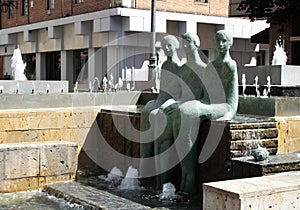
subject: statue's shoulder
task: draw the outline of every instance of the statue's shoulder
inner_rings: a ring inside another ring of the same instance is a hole
[[[225,63],[229,70],[230,69],[232,71],[236,71],[237,69],[237,65],[236,61],[232,59],[228,59],[228,61],[227,59]]]

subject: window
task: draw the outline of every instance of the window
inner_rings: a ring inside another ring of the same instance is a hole
[[[54,0],[46,0],[46,9],[49,10],[54,9]]]
[[[13,4],[9,4],[8,9],[8,19],[10,19],[14,18],[14,9],[13,11],[14,7],[13,9],[14,5]]]
[[[21,15],[24,16],[28,15],[28,0],[22,0],[21,3]]]
[[[73,0],[73,3],[77,4],[82,3],[83,3],[83,0]]]
[[[208,0],[194,0],[197,2],[208,3]]]

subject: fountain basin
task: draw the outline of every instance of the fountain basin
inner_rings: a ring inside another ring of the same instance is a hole
[[[47,89],[49,94],[50,93],[67,93],[68,91],[68,81],[37,81],[33,80],[29,81],[28,80],[24,81],[12,80],[1,80],[0,83],[0,92],[9,94],[24,93],[47,93]]]
[[[238,75],[239,81],[242,81],[242,74],[246,74],[246,83],[247,85],[251,85],[254,83],[254,79],[257,75],[259,79],[258,84],[263,85],[267,85],[267,77],[270,76],[271,78],[271,85],[281,85],[285,86],[298,85],[300,84],[300,77],[298,76],[300,72],[300,66],[286,65],[274,65],[270,66],[248,66],[242,67],[238,69]],[[240,85],[242,85],[241,82]]]
[[[62,93],[48,94],[44,93],[34,94],[2,94],[0,98],[0,110],[15,109],[29,109],[52,108],[80,107],[92,106],[113,105],[135,105],[137,102],[142,92],[134,91],[129,92],[125,91],[120,91],[118,92],[97,92],[89,93],[91,92],[73,93]]]
[[[239,99],[238,113],[241,114],[249,115],[262,116],[270,117],[279,116],[298,116],[300,112],[300,97],[265,97],[267,98],[260,97],[244,96],[240,96]]]

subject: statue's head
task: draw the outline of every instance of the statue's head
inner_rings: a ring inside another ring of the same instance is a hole
[[[220,30],[216,32],[215,39],[217,47],[217,49],[219,52],[228,51],[232,45],[233,43],[233,38],[229,31],[225,30]]]
[[[215,38],[218,45],[218,41],[219,42],[222,40],[226,40],[226,43],[230,49],[231,45],[232,47],[233,42],[233,38],[230,32],[226,30],[221,30],[217,31]]]
[[[171,57],[174,53],[179,47],[179,43],[176,37],[172,35],[167,35],[163,38],[162,43],[162,47],[164,51],[164,52],[167,56]]]
[[[183,47],[186,53],[190,53],[188,52],[193,51],[196,50],[199,46],[200,48],[200,40],[197,34],[192,33],[188,32],[182,35],[182,37]]]

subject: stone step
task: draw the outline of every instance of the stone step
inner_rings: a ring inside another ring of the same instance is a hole
[[[230,130],[231,136],[231,140],[244,140],[257,139],[262,138],[260,139],[271,138],[277,138],[278,134],[278,132],[277,128],[265,128],[263,129],[255,129],[237,130]]]
[[[78,183],[79,182],[71,182],[67,183],[53,184],[45,186],[44,190],[51,195],[55,196],[59,198],[63,198],[71,203],[76,203],[85,207],[85,209],[97,209],[114,210],[118,209],[119,210],[131,209],[138,210],[148,210],[152,208],[139,204],[121,197],[117,196],[105,191]]]
[[[261,147],[272,148],[277,148],[278,144],[278,142],[277,138],[271,138],[269,139],[251,140],[241,140],[231,141],[231,146],[230,146],[232,150],[243,150],[251,148],[255,148],[257,142]]]
[[[239,130],[250,129],[254,129],[271,128],[276,128],[276,122],[259,122],[257,123],[229,123],[230,130]]]
[[[232,157],[236,158],[245,156],[244,151],[240,150],[231,150]],[[270,155],[275,155],[277,152],[277,148],[267,148],[267,152],[268,151]]]

